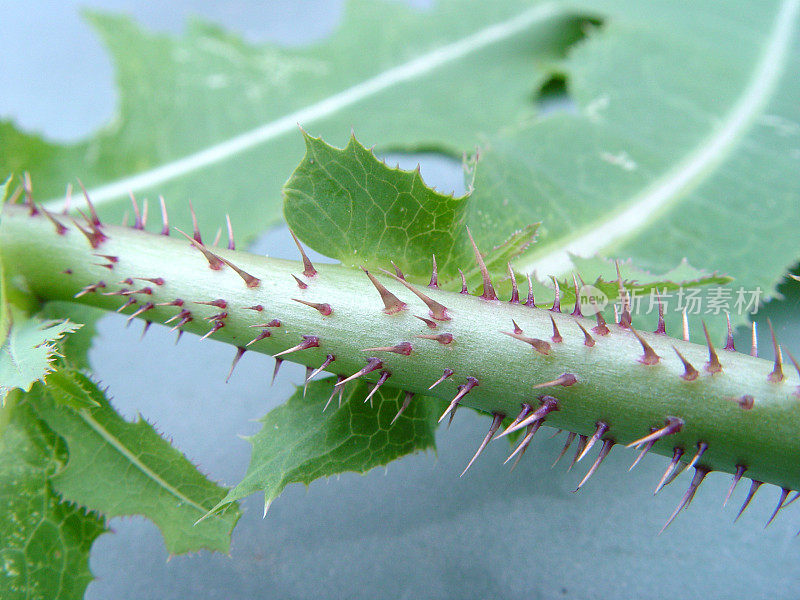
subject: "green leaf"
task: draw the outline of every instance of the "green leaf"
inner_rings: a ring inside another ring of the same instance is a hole
[[[654,271],[665,271],[685,257],[692,263],[735,276],[738,284],[751,291],[761,286],[767,297],[800,254],[797,224],[800,220],[800,179],[796,177],[800,131],[800,80],[795,76],[800,68],[798,3],[793,0],[747,4],[742,10],[721,12],[715,4],[696,3],[678,8],[672,1],[648,3],[646,11],[636,2],[616,0],[590,4],[603,15],[604,27],[574,48],[561,66],[577,109],[536,119],[520,127],[509,127],[487,143],[477,170],[473,200],[477,208],[469,223],[481,239],[500,241],[510,228],[535,220],[543,222],[539,242],[515,262],[518,270],[560,275],[572,269],[568,254],[619,256]]]
[[[458,278],[458,268],[474,264],[473,252],[465,227],[470,201],[469,194],[458,198],[442,194],[426,186],[418,170],[408,171],[389,167],[352,137],[344,149],[335,148],[305,133],[306,155],[284,188],[284,212],[287,222],[297,236],[316,250],[351,266],[388,267],[391,260],[412,280],[430,279],[432,254],[436,257],[440,281],[445,282]],[[532,242],[536,228],[532,226],[518,233],[487,260],[487,266],[496,272],[504,272],[509,261]]]
[[[511,122],[529,119],[536,113],[535,90],[546,78],[549,66],[572,43],[583,36],[585,19],[552,3],[517,0],[493,4],[475,0],[445,0],[426,12],[396,3],[353,0],[347,3],[343,23],[327,41],[305,48],[282,48],[272,44],[253,45],[210,24],[192,21],[184,34],[176,37],[144,31],[126,17],[89,13],[88,18],[110,51],[119,88],[119,105],[113,122],[83,142],[64,146],[15,130],[11,124],[0,124],[0,173],[30,171],[37,199],[62,198],[66,184],[81,178],[105,218],[120,218],[129,207],[128,191],[153,198],[161,193],[173,210],[172,223],[187,222],[186,199],[194,200],[201,225],[215,230],[225,212],[230,214],[236,233],[248,238],[280,220],[281,186],[296,165],[303,149],[297,134],[297,123],[331,139],[343,141],[352,127],[363,139],[378,140],[384,149],[437,149],[457,157],[474,149],[479,134],[492,132]]]
[[[101,406],[92,396],[93,386],[87,383],[86,378],[70,368],[62,368],[48,374],[46,378],[47,391],[59,405],[67,406],[76,410],[87,409]]]
[[[36,380],[42,380],[52,369],[52,364],[59,355],[55,343],[65,335],[79,329],[80,325],[66,321],[59,322],[51,321],[43,322],[34,318],[26,318],[20,311],[11,311],[9,318],[10,327],[4,342],[0,348],[0,399],[4,399],[9,392],[16,388],[28,391]]]
[[[218,504],[219,508],[258,491],[264,492],[266,508],[290,482],[308,484],[316,479],[350,471],[362,473],[408,454],[435,447],[435,431],[442,404],[435,399],[415,397],[396,421],[391,424],[403,404],[406,393],[383,385],[373,397],[373,407],[364,401],[369,388],[364,384],[348,385],[340,407],[335,398],[327,410],[322,412],[333,392],[334,377],[310,383],[305,397],[299,388],[287,403],[273,410],[262,419],[263,428],[249,439],[253,447],[251,461],[244,479]]]
[[[53,491],[50,480],[66,460],[64,444],[35,414],[27,403],[9,403],[0,412],[0,504],[3,508],[0,514],[0,595],[4,600],[52,600],[79,600],[92,578],[88,564],[89,550],[94,540],[105,531],[104,519],[62,499]]]
[[[210,481],[178,451],[156,433],[152,426],[140,418],[131,424],[114,411],[100,390],[87,377],[71,373],[79,387],[88,390],[89,396],[83,403],[95,403],[99,406],[77,410],[57,404],[47,397],[36,403],[36,410],[44,421],[66,441],[69,457],[67,464],[53,479],[53,487],[67,499],[100,512],[108,517],[138,514],[148,517],[161,529],[168,551],[174,555],[204,548],[227,552],[230,544],[230,533],[240,514],[237,505],[227,506],[223,511],[197,525],[196,521],[214,507],[225,494],[227,490]]]

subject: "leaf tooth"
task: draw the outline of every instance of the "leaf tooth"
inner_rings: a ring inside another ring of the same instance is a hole
[[[486,300],[498,300],[498,299],[490,278],[489,273],[483,258],[474,240],[469,227],[467,227],[467,231],[475,256],[476,262],[482,275],[483,285],[483,292],[480,297]]]
[[[294,278],[299,288],[303,290],[308,288],[308,285],[293,274],[291,276]]]
[[[273,372],[271,381],[271,385],[274,385],[275,380],[280,369],[284,361],[284,359],[277,357],[279,358],[275,358],[275,364]]]

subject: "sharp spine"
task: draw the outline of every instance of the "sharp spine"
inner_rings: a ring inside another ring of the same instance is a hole
[[[571,316],[576,317],[582,317],[582,310],[580,298],[580,289],[578,285],[577,279],[574,273],[572,275],[574,286],[575,300],[575,304]]]
[[[687,507],[693,498],[699,486],[702,482],[709,471],[706,467],[699,466],[695,468],[695,472],[689,487],[678,505],[659,532],[660,535],[673,521],[677,516],[681,510]]]
[[[551,277],[554,285],[554,298],[553,305],[549,311],[560,313],[561,311],[560,290],[558,281],[555,277]]]
[[[537,352],[544,355],[549,355],[551,348],[549,343],[543,340],[537,338],[533,338],[510,332],[500,331],[502,333],[520,341],[527,343]]]
[[[735,523],[741,516],[750,503],[754,496],[757,491],[763,482],[753,479],[743,504],[734,520]]]
[[[709,352],[709,361],[706,363],[705,370],[712,374],[720,373],[723,369],[713,345],[705,322],[702,323]]]
[[[599,441],[605,433],[609,430],[609,425],[602,421],[596,423],[596,429],[593,435],[588,440],[585,446],[576,461],[580,462],[588,453],[598,440]]]
[[[440,423],[445,417],[456,409],[461,399],[465,396],[475,387],[479,385],[479,381],[475,378],[470,376],[465,384],[458,386],[458,392],[441,416],[438,421]]]
[[[787,498],[791,490],[786,488],[781,488],[781,492],[779,498],[778,503],[765,525],[765,528],[769,526],[775,518],[780,510],[783,508]]]
[[[380,359],[373,357],[367,359],[367,365],[351,376],[336,383],[335,386],[342,386],[347,383],[369,373],[382,368],[383,364]]]
[[[774,367],[772,372],[768,376],[768,381],[775,383],[781,383],[784,379],[782,354],[780,345],[779,345],[770,319],[767,319],[773,344],[774,356]]]
[[[507,267],[509,275],[512,285],[512,290],[511,297],[509,302],[513,304],[519,304],[519,292],[517,283],[515,275],[510,263],[507,263]]]
[[[733,492],[744,473],[746,471],[746,467],[742,465],[736,465],[736,471],[732,478],[731,484],[726,494],[725,498],[723,502],[723,507],[726,506]]]
[[[674,453],[672,459],[657,485],[654,491],[654,495],[658,493],[668,482],[668,479],[675,470],[684,452],[682,448],[674,448]]]
[[[566,437],[565,443],[561,451],[551,466],[551,468],[555,467],[555,466],[563,457],[565,455],[577,434],[574,432],[568,432],[567,439]]]
[[[301,255],[302,261],[304,266],[303,275],[308,278],[311,278],[317,275],[317,272],[312,263],[308,257],[295,233],[290,229],[289,231]]]
[[[477,450],[465,468],[460,475],[462,478],[476,460],[482,453],[501,425],[505,415],[495,412],[493,415],[493,419],[488,432],[482,441]]]
[[[224,264],[223,260],[218,256],[209,250],[200,242],[176,227],[175,229],[183,236],[197,249],[201,252],[208,262],[210,269],[220,271]]]
[[[695,368],[677,349],[674,345],[672,347],[682,362],[685,370],[683,375],[680,377],[687,381],[693,381],[698,378],[699,372]]]
[[[584,346],[591,347],[595,346],[595,341],[586,329],[579,322],[575,322],[584,334]]]
[[[382,352],[389,352],[406,356],[408,356],[412,353],[413,349],[411,344],[407,342],[402,342],[392,346],[377,347],[362,349],[363,352],[371,351]]]
[[[312,335],[302,335],[303,341],[296,345],[288,349],[273,355],[275,358],[299,351],[311,348],[319,347],[319,337]]]
[[[394,424],[395,422],[408,407],[415,394],[407,390],[405,393],[404,401],[402,405],[390,423],[390,426]]]
[[[524,304],[526,307],[536,308],[532,281],[530,273],[526,273],[526,275],[528,286],[528,293],[526,301]]]
[[[474,251],[476,261],[482,276],[483,284],[483,293],[479,297],[490,301],[498,299],[490,278],[488,270],[481,254],[468,227],[467,228],[467,233]]]
[[[666,424],[662,428],[658,429],[643,437],[632,442],[626,446],[627,448],[636,447],[652,441],[653,443],[667,436],[672,435],[681,431],[684,425],[684,421],[677,417],[671,416],[666,418]]]
[[[316,303],[307,301],[300,299],[292,298],[292,300],[315,309],[319,312],[324,316],[328,316],[332,314],[333,310],[329,303]]]
[[[362,269],[377,290],[385,307],[383,312],[389,315],[395,314],[406,309],[407,305],[394,295],[367,270],[362,267]]]
[[[246,348],[237,345],[237,351],[234,357],[228,374],[225,380],[225,383],[228,383],[232,375],[235,368],[246,351]]]
[[[564,373],[555,379],[547,382],[537,384],[530,386],[530,389],[539,389],[549,387],[559,386],[568,387],[578,382],[577,377],[571,373]]]
[[[373,396],[386,381],[391,375],[391,373],[387,371],[382,371],[380,375],[378,380],[365,398],[364,402],[370,402]]]
[[[454,339],[453,334],[446,332],[441,334],[431,335],[416,335],[417,338],[426,339],[436,341],[443,345],[448,345],[453,343]]]
[[[438,270],[435,253],[432,256],[432,272],[431,276],[430,281],[427,287],[434,289],[439,289],[438,274]]]
[[[551,314],[550,316],[553,332],[551,339],[554,343],[563,343],[563,338],[560,333],[556,324],[554,318]]]
[[[434,388],[447,379],[451,377],[454,373],[453,369],[445,368],[441,377],[428,388],[429,391]]]
[[[726,312],[727,332],[726,344],[724,350],[728,351],[735,352],[735,348],[732,327],[731,323],[730,314]]]
[[[595,461],[577,487],[574,491],[576,492],[580,490],[596,471],[599,466],[607,456],[614,445],[614,441],[608,439],[604,440],[600,451]]]
[[[439,321],[449,321],[450,317],[447,313],[447,308],[443,305],[421,292],[403,279],[384,270],[380,269],[385,273],[406,287],[421,299],[429,308],[432,318]]]

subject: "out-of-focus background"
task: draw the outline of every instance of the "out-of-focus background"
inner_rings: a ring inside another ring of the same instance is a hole
[[[563,440],[539,438],[514,473],[501,465],[509,450],[504,442],[493,443],[465,477],[458,477],[488,426],[487,418],[462,410],[449,430],[442,428],[437,435],[438,453],[407,457],[364,476],[346,474],[336,479],[288,488],[262,520],[262,499],[254,496],[243,503],[244,514],[234,533],[230,557],[207,553],[169,558],[156,526],[141,518],[112,520],[113,533],[102,536],[92,549],[91,568],[97,578],[88,588],[89,599],[282,598],[604,598],[797,598],[800,579],[800,543],[794,537],[800,524],[793,506],[766,531],[762,529],[778,495],[775,489],[762,493],[735,526],[731,523],[747,486],[742,485],[725,511],[720,506],[729,482],[725,475],[711,474],[691,506],[662,536],[656,534],[685,490],[686,474],[654,498],[651,492],[667,461],[653,455],[628,474],[632,452],[615,451],[581,493],[571,493],[585,469],[550,468]],[[57,141],[75,141],[111,120],[116,100],[113,69],[100,41],[80,15],[81,7],[128,13],[147,28],[178,34],[189,16],[201,16],[251,40],[300,45],[322,39],[337,27],[343,11],[342,2],[330,0],[245,2],[179,1],[156,3],[125,0],[34,2],[0,4],[0,116]],[[286,363],[273,388],[269,384],[273,361],[265,356],[246,354],[229,384],[223,383],[234,351],[228,346],[187,336],[175,348],[173,335],[156,326],[140,341],[138,327],[124,328],[124,318],[113,314],[102,320],[91,357],[98,378],[109,387],[115,406],[129,418],[140,412],[211,477],[232,485],[246,472],[250,446],[238,436],[253,434],[260,427],[253,421],[284,401],[302,379],[302,370]],[[389,155],[388,160],[409,168],[421,162],[424,179],[444,192],[464,190],[460,164],[434,155]],[[757,318],[773,317],[788,348],[800,355],[800,327],[789,318],[797,311],[797,298],[771,303]],[[263,233],[253,251],[295,258],[285,227]],[[426,11],[427,2],[414,2],[416,9]]]

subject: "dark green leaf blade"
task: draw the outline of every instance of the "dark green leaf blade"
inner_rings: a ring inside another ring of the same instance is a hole
[[[156,432],[150,424],[140,418],[133,423],[125,421],[110,405],[102,392],[87,378],[73,373],[82,388],[89,390],[91,401],[97,403],[98,407],[75,410],[67,406],[60,406],[47,396],[36,403],[36,410],[49,426],[66,441],[69,457],[67,464],[53,479],[53,485],[65,498],[98,511],[109,517],[138,514],[148,517],[160,527],[169,553],[176,554],[205,548],[225,552],[229,549],[231,531],[240,514],[238,507],[232,504],[219,513],[195,526],[195,522],[215,506],[226,493],[226,489],[212,482]]]
[[[264,492],[266,508],[289,483],[309,483],[316,479],[350,471],[362,473],[407,454],[435,447],[435,429],[443,403],[431,398],[415,397],[395,422],[391,423],[406,399],[403,391],[383,386],[372,398],[374,407],[363,401],[369,389],[365,384],[348,385],[340,407],[335,397],[327,410],[322,412],[333,391],[334,377],[310,383],[305,399],[301,388],[283,405],[273,410],[262,419],[263,428],[250,439],[253,449],[250,465],[244,478],[220,503],[219,508],[258,491]]]
[[[80,600],[92,578],[88,563],[89,550],[94,540],[107,529],[102,518],[60,498],[52,489],[51,478],[66,462],[65,444],[36,415],[27,403],[35,394],[26,394],[27,402],[19,401],[21,394],[0,410],[0,504],[3,508],[0,515],[0,595],[5,600],[42,599]]]

